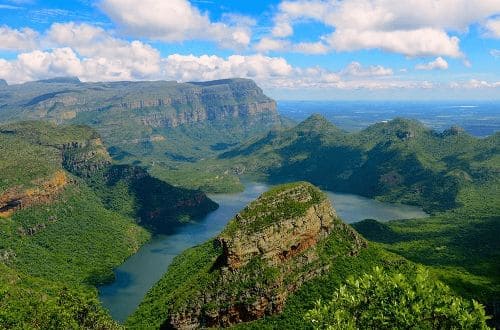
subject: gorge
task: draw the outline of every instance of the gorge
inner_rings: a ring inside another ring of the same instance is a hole
[[[233,194],[210,194],[210,198],[219,204],[219,208],[195,223],[184,226],[171,235],[159,235],[147,243],[115,270],[116,279],[113,283],[99,288],[100,298],[104,305],[115,319],[122,322],[135,310],[147,292],[163,275],[174,258],[185,250],[202,243],[213,237],[217,236],[229,220],[249,203],[263,193],[272,187],[266,184],[246,182],[244,192]],[[328,196],[340,218],[349,223],[363,220],[370,217],[380,221],[386,221],[395,219],[418,218],[429,216],[418,207],[400,204],[386,203],[351,194],[334,193],[326,191]]]

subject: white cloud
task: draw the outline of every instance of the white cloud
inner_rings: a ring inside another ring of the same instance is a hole
[[[343,75],[359,77],[374,76],[388,76],[393,75],[393,70],[379,65],[367,67],[363,67],[359,62],[351,62],[346,68],[341,71]]]
[[[0,50],[19,51],[31,50],[35,49],[38,45],[38,38],[39,36],[37,32],[29,28],[24,28],[19,30],[11,28],[7,26],[0,26]]]
[[[202,80],[209,80],[238,77],[242,77],[251,78],[260,81],[264,81],[268,79],[277,79],[281,77],[288,77],[293,74],[294,69],[284,58],[276,57],[268,57],[261,55],[252,55],[248,56],[234,55],[230,56],[226,59],[221,57],[204,55],[200,56],[175,54],[167,57],[164,61],[164,76],[169,79],[173,79],[181,81]]]
[[[248,55],[234,55],[226,57],[204,55],[200,56],[175,54],[162,58],[158,50],[140,41],[129,41],[117,38],[102,28],[86,24],[66,23],[56,23],[41,36],[37,36],[38,41],[46,50],[38,50],[22,52],[13,60],[0,59],[0,78],[4,78],[10,83],[16,83],[59,76],[77,76],[84,81],[150,80],[159,79],[185,81],[197,81],[239,77],[254,79],[257,83],[266,88],[297,89],[308,89],[329,88],[350,90],[355,89],[426,89],[436,86],[432,82],[405,80],[393,75],[393,70],[379,65],[364,66],[358,62],[352,62],[338,72],[318,67],[295,67],[282,57],[273,57],[260,54]],[[288,40],[269,38],[271,40],[283,41],[285,44],[273,46],[271,41],[267,48],[287,48],[293,50],[297,45],[287,44]],[[317,46],[313,43],[304,43],[302,47],[310,47],[309,52],[323,51],[320,41]],[[477,82],[468,82],[468,86],[495,86],[494,83]],[[438,57],[435,65],[441,65]]]
[[[321,42],[304,42],[298,43],[293,45],[292,50],[292,51],[301,53],[310,54],[324,54],[328,52],[328,46],[324,44],[324,43],[320,41]]]
[[[265,88],[300,89],[332,88],[339,89],[373,89],[406,88],[429,88],[429,82],[422,82],[390,80],[385,79],[392,74],[392,70],[378,66],[365,67],[358,63],[352,63],[342,70],[335,72],[319,67],[293,67],[284,58],[259,55],[242,56],[234,55],[227,58],[206,55],[200,56],[175,54],[167,57],[164,61],[164,78],[182,81],[190,81],[220,79],[234,77],[242,77],[254,79],[260,85]]]
[[[86,24],[64,23],[65,24],[54,23],[46,34],[45,43],[57,47],[70,47],[74,50],[81,56],[85,58],[86,67],[91,71],[86,75],[85,79],[90,80],[102,79],[107,80],[130,79],[146,79],[155,77],[158,73],[160,69],[160,55],[158,51],[149,45],[137,40],[130,42],[115,38],[101,28]],[[93,79],[91,74],[95,74]],[[117,72],[121,69],[121,73]]]
[[[356,63],[352,63],[343,70],[335,72],[318,67],[294,67],[281,57],[270,57],[258,54],[245,56],[241,55],[233,55],[226,58],[206,55],[199,56],[174,54],[158,60],[156,71],[146,76],[147,79],[158,79],[184,81],[200,81],[238,77],[251,78],[265,88],[300,89],[305,88],[370,89],[403,88],[422,88],[422,84],[417,82],[378,80],[390,74],[392,70],[377,66],[364,67]],[[107,57],[97,53],[87,57],[80,56],[76,50],[68,47],[63,47],[47,51],[36,51],[19,54],[16,59],[8,61],[0,58],[0,76],[10,83],[17,83],[59,76],[77,76],[83,81],[109,81],[145,79],[143,70],[139,70],[143,64],[137,55],[127,59]],[[134,60],[140,63],[130,63]],[[134,47],[132,42],[129,47]]]
[[[64,23],[54,23],[41,39],[40,44],[49,50],[44,51],[38,50],[19,54],[15,60],[0,62],[0,76],[13,83],[40,79],[57,76],[77,76],[84,81],[105,81],[155,79],[161,76],[161,58],[158,50],[140,41],[128,41],[116,38],[101,28],[86,24]]]
[[[454,57],[458,57],[462,56],[459,46],[459,39],[456,37],[450,37],[444,32],[438,30],[425,28],[427,29],[388,31],[359,31],[350,29],[338,30],[329,37],[329,42],[332,48],[339,51],[349,51],[378,48],[386,51],[398,53],[413,57],[420,56],[429,56],[439,54]]]
[[[493,49],[489,51],[490,55],[497,59],[498,58],[500,58],[500,50],[498,49]]]
[[[441,57],[439,57],[432,61],[425,64],[420,64],[415,67],[418,70],[444,70],[448,69],[448,62],[444,59]]]
[[[187,40],[208,40],[215,41],[225,48],[240,48],[245,47],[250,43],[251,33],[249,25],[252,22],[247,19],[234,21],[230,19],[225,22],[212,22],[206,13],[202,13],[186,0],[170,0],[166,1],[148,0],[143,0],[139,2],[135,0],[103,0],[99,5],[107,15],[127,33],[136,37],[141,37],[170,42],[175,42]]]
[[[265,37],[263,37],[255,47],[257,51],[265,53],[271,51],[282,51],[287,50],[290,46],[290,42],[286,40],[269,38]]]
[[[485,25],[486,31],[487,29],[486,36],[489,37],[496,38],[500,38],[500,18],[496,18],[498,19],[491,19],[486,22]]]
[[[318,36],[328,50],[341,51],[350,51],[364,49],[380,49],[413,57],[418,56],[439,56],[462,57],[458,37],[449,34],[449,31],[465,32],[472,23],[481,22],[493,15],[500,13],[500,1],[494,0],[471,1],[467,0],[406,0],[402,1],[384,0],[292,0],[280,2],[279,10],[274,19],[275,24],[271,34],[275,37],[285,38],[293,35],[293,24],[305,20],[311,20],[321,22],[334,31],[324,36]]]
[[[500,81],[494,82],[490,82],[483,80],[473,79],[468,80],[470,81],[462,82],[454,82],[450,83],[450,87],[452,88],[465,89],[483,89],[500,88]]]

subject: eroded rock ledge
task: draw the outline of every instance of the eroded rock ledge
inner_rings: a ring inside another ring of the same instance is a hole
[[[45,203],[52,201],[62,190],[69,182],[69,179],[65,171],[59,170],[53,174],[53,176],[45,180],[41,180],[32,188],[22,190],[18,187],[14,187],[0,194],[0,217],[8,217],[15,211],[19,209],[38,204]]]
[[[193,329],[209,327],[226,327],[242,322],[250,321],[281,312],[289,295],[294,292],[305,282],[325,273],[338,256],[355,256],[367,243],[351,227],[343,223],[337,216],[326,195],[309,183],[301,182],[279,186],[264,194],[235,216],[220,235],[213,241],[214,247],[219,252],[208,273],[199,275],[212,278],[202,290],[192,291],[186,299],[186,288],[163,293],[170,296],[177,306],[169,310],[166,319],[160,327],[170,329]]]

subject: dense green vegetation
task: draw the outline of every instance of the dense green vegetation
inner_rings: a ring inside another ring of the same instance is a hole
[[[52,124],[40,122],[27,122],[20,124],[13,124],[0,126],[0,152],[2,156],[0,163],[0,194],[8,188],[16,187],[20,189],[24,189],[36,186],[36,183],[52,176],[57,170],[61,168],[61,148],[65,143],[74,142],[82,142],[97,138],[97,134],[93,131],[81,126],[69,126],[58,129]]]
[[[38,121],[0,126],[1,171],[0,209],[4,210],[0,219],[0,266],[2,270],[0,277],[0,327],[45,329],[52,328],[96,328],[105,329],[117,327],[98,302],[95,286],[114,279],[113,269],[136,251],[152,234],[143,227],[153,231],[170,230],[205,213],[218,206],[202,193],[173,187],[152,177],[139,167],[110,165],[110,158],[93,129],[81,126],[59,126]]]
[[[241,173],[263,177],[272,182],[282,182],[300,180],[306,180],[327,189],[348,192],[395,202],[422,205],[426,211],[435,212],[450,209],[456,207],[456,197],[462,185],[470,181],[485,182],[495,175],[500,157],[498,153],[500,133],[485,139],[477,139],[456,128],[440,133],[433,132],[416,121],[396,119],[386,123],[375,124],[360,132],[354,133],[344,133],[319,115],[315,115],[293,128],[282,131],[273,131],[263,138],[252,141],[220,156],[219,164]]]
[[[71,288],[53,281],[49,281],[20,273],[0,263],[0,328],[5,329],[98,329],[121,329],[102,309],[94,293],[90,292],[86,289]]]
[[[351,277],[347,279],[346,284],[337,289],[330,300],[324,302],[320,300],[316,302],[315,307],[306,314],[306,318],[315,329],[398,329],[412,328],[416,326],[423,329],[487,329],[485,312],[483,307],[475,301],[470,302],[451,294],[450,289],[438,281],[433,280],[424,268],[419,267],[414,274],[405,275],[400,273],[389,273],[376,266],[372,273],[365,274],[358,278]]]
[[[135,251],[151,236],[144,228],[157,232],[169,232],[217,207],[203,193],[170,186],[148,174],[180,186],[218,192],[241,190],[240,177],[279,182],[306,180],[328,189],[355,193],[388,201],[420,205],[432,214],[430,218],[380,223],[369,219],[353,226],[372,242],[355,257],[338,254],[348,247],[348,237],[333,237],[319,245],[319,265],[329,265],[330,270],[324,275],[309,281],[288,298],[283,313],[238,326],[242,328],[311,328],[303,313],[314,308],[316,300],[330,301],[332,294],[345,284],[346,274],[360,276],[381,265],[391,273],[401,273],[409,280],[416,268],[401,257],[428,266],[432,279],[428,285],[435,285],[434,277],[447,283],[455,295],[477,300],[486,305],[490,314],[500,295],[500,218],[500,133],[478,140],[456,127],[437,134],[417,122],[400,119],[374,125],[358,133],[344,133],[320,116],[313,116],[292,129],[276,130],[237,146],[243,138],[258,134],[259,130],[239,130],[237,121],[207,125],[202,123],[174,128],[137,130],[133,126],[107,131],[139,136],[114,135],[117,139],[110,151],[114,159],[123,165],[113,165],[96,132],[84,126],[58,126],[37,121],[0,126],[0,210],[12,200],[37,196],[30,206],[0,217],[0,311],[0,322],[8,327],[37,328],[62,327],[66,328],[91,327],[112,328],[117,326],[101,308],[96,299],[95,285],[113,280],[112,269]],[[129,319],[128,325],[161,327],[167,314],[185,309],[206,289],[215,290],[220,280],[220,248],[212,240],[177,257],[166,275],[148,294],[138,311]],[[255,260],[245,266],[246,277],[234,278],[219,289],[230,296],[239,296],[250,288],[271,286],[282,274],[274,268]],[[246,226],[246,232],[256,231],[279,218],[302,214],[305,208],[295,203],[278,203],[273,212]],[[244,218],[265,213],[266,204],[252,204],[240,213]],[[65,178],[62,190],[46,190],[46,183],[62,172]],[[107,128],[106,120],[118,114],[113,110],[92,125]],[[84,123],[92,119],[83,113],[73,120]],[[226,306],[207,304],[204,308],[215,311]],[[296,281],[298,274],[288,274],[286,281]],[[230,234],[237,221],[233,220],[225,231]],[[278,188],[268,193],[271,197],[280,192]],[[125,123],[127,115],[124,111],[119,117]]]
[[[102,199],[108,208],[128,216],[134,217],[140,225],[156,233],[173,233],[179,227],[187,222],[194,221],[217,208],[217,204],[208,198],[203,192],[189,190],[172,186],[160,180],[149,175],[146,170],[139,167],[126,165],[114,165],[95,173],[85,180]]]
[[[150,290],[138,309],[127,321],[126,326],[138,328],[168,326],[170,318],[176,315],[188,315],[188,319],[202,313],[215,316],[230,308],[239,308],[236,306],[251,306],[262,297],[278,300],[289,288],[300,287],[305,278],[316,278],[318,270],[334,269],[333,273],[324,271],[332,276],[336,276],[337,264],[349,267],[350,263],[357,265],[358,252],[364,255],[363,241],[346,225],[342,224],[339,219],[334,218],[330,235],[319,240],[317,245],[275,263],[256,253],[236,271],[230,271],[224,263],[225,255],[220,242],[230,236],[236,240],[234,244],[244,246],[248,240],[253,240],[245,235],[260,235],[273,225],[273,232],[280,230],[287,231],[290,227],[280,227],[282,222],[288,219],[300,219],[304,214],[305,208],[311,209],[313,205],[319,205],[326,197],[322,192],[308,183],[293,183],[276,187],[265,193],[235,217],[218,237],[199,246],[189,249],[175,259],[162,279]],[[382,260],[376,251],[370,248],[372,266]],[[293,328],[298,316],[294,313],[287,328]],[[275,237],[266,237],[261,239],[279,240],[284,238],[277,232]],[[295,208],[287,208],[287,201],[295,200]],[[299,220],[296,226],[308,226]],[[311,292],[311,303],[317,297]],[[318,216],[328,217],[333,215],[323,214]],[[265,214],[274,214],[271,219]],[[301,324],[305,324],[301,315]]]
[[[497,238],[500,234],[499,208],[500,192],[500,133],[483,139],[474,138],[458,128],[452,128],[441,133],[432,132],[417,122],[400,119],[374,125],[358,133],[344,133],[320,116],[313,116],[296,127],[285,131],[270,133],[266,138],[254,140],[222,156],[219,165],[225,164],[246,173],[266,178],[270,181],[307,180],[333,190],[351,192],[390,201],[421,205],[433,215],[429,218],[413,220],[394,221],[384,224],[373,221],[365,221],[353,226],[369,239],[383,243],[383,247],[416,262],[427,265],[458,294],[468,298],[478,299],[493,312],[492,304],[498,304],[500,271],[500,247]]]
[[[255,201],[246,206],[238,215],[238,217],[232,219],[221,234],[221,236],[232,236],[236,230],[247,233],[252,233],[266,227],[283,219],[290,219],[296,217],[303,216],[310,207],[326,199],[326,195],[317,188],[306,182],[295,182],[274,187],[264,193]],[[304,196],[304,200],[300,200],[288,198],[281,199],[280,196],[285,192],[290,194],[290,189],[299,196]],[[248,222],[246,219],[252,219]]]
[[[489,312],[493,312],[492,305],[497,302],[500,291],[500,243],[498,239],[500,229],[499,180],[494,180],[489,183],[477,186],[470,184],[462,189],[457,199],[461,207],[423,219],[392,221],[384,224],[369,220],[354,224],[355,228],[367,238],[380,243],[388,250],[399,254],[411,260],[431,267],[434,272],[457,293],[468,298],[474,298],[487,305]]]
[[[212,192],[242,190],[241,186],[235,177],[216,171],[198,170],[190,166],[197,161],[215,156],[236,146],[246,139],[263,134],[273,127],[287,127],[290,123],[278,115],[275,102],[265,95],[253,81],[246,79],[229,79],[200,83],[179,83],[172,81],[83,83],[76,78],[60,78],[15,85],[0,85],[0,104],[0,124],[24,120],[45,120],[57,123],[87,125],[95,128],[102,138],[114,160],[118,163],[140,165],[149,170],[155,177],[175,185]]]

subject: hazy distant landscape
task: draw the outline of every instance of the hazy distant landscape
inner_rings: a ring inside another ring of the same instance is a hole
[[[338,126],[348,131],[357,131],[377,122],[386,121],[399,117],[417,119],[429,127],[437,131],[441,131],[452,126],[457,126],[461,127],[474,136],[482,137],[493,134],[500,130],[500,101],[423,101],[419,102],[415,101],[278,101],[278,110],[282,115],[300,122],[315,113],[321,114]]]

